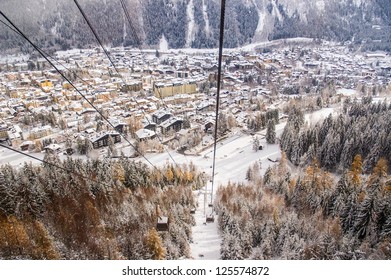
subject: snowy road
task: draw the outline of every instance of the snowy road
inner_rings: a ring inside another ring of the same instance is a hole
[[[27,163],[31,162],[35,164],[40,162],[31,158],[26,157],[23,155],[7,149],[3,147],[0,147],[0,165],[5,164],[9,164],[13,166],[20,166],[24,164],[24,162],[28,162]],[[40,159],[44,159],[44,154],[42,153],[28,153],[31,155]]]

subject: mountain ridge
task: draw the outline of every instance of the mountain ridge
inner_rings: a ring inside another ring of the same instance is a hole
[[[285,38],[303,37],[344,42],[350,41],[358,45],[364,43],[367,50],[390,50],[391,3],[386,0],[365,1],[361,0],[321,0],[317,1],[305,0],[227,0],[226,4],[225,39],[225,47],[233,48],[252,43]],[[168,48],[215,48],[218,43],[220,11],[220,0],[125,0],[131,20],[131,27],[126,18],[119,0],[84,0],[79,2],[91,22],[106,45],[113,46],[137,46],[140,39],[141,47],[157,48],[163,35],[168,43]],[[48,0],[30,0],[27,5],[23,0],[1,0],[1,10],[40,46],[49,49],[57,49],[82,48],[96,46],[96,41],[73,1]],[[22,39],[0,23],[0,50],[29,51]]]

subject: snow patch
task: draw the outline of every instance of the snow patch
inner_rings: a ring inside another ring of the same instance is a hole
[[[194,15],[194,4],[193,0],[190,0],[187,6],[187,10],[188,24],[186,42],[186,47],[190,47],[192,42],[194,41],[195,32],[194,31],[195,24]]]
[[[50,30],[51,34],[55,36],[57,35],[57,23],[56,21],[54,25]]]
[[[123,28],[123,39],[122,39],[124,43],[127,35],[126,22],[126,21],[124,18],[123,23],[124,21]]]
[[[205,31],[208,36],[210,33],[210,27],[209,20],[207,12],[207,7],[205,3],[205,0],[202,0],[202,6],[203,16],[205,23]]]
[[[336,112],[334,108],[323,108],[323,109],[316,111],[310,114],[306,114],[305,116],[305,120],[310,126],[314,125],[320,121],[325,120],[323,119],[327,118],[330,114],[335,116]]]
[[[353,96],[357,94],[357,91],[355,89],[351,89],[341,88],[336,90],[337,94],[341,94],[345,96]]]
[[[324,1],[317,1],[316,4],[317,9],[321,11],[324,11],[325,7],[325,5]]]
[[[273,8],[273,14],[277,16],[279,21],[283,21],[283,17],[280,12],[277,5],[276,1],[274,1],[272,2]]]
[[[353,3],[357,6],[361,5],[364,1],[362,0],[353,0]]]
[[[259,18],[258,25],[256,31],[257,32],[262,32],[265,23],[264,22],[264,18],[265,18],[262,14],[261,10],[258,7],[255,1],[256,0],[253,0],[253,4],[257,11]]]
[[[168,49],[168,43],[163,33],[161,40],[160,38],[159,46],[159,50],[165,52],[163,51],[168,51],[169,47]]]
[[[212,260],[216,260],[220,259],[220,251],[221,237],[219,233],[218,226],[217,217],[215,216],[215,223],[206,223],[206,215],[209,215],[211,212],[211,208],[204,209],[204,205],[205,195],[200,192],[196,192],[193,194],[197,196],[197,201],[199,206],[196,211],[194,215],[195,220],[196,224],[192,229],[192,237],[193,241],[190,245],[192,256],[193,259]],[[210,196],[211,195],[207,195],[206,199],[209,203]]]

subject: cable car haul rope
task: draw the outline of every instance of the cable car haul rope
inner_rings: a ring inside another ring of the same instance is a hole
[[[225,0],[221,0],[220,23],[219,45],[218,64],[217,87],[216,101],[215,118],[214,136],[213,155],[212,171],[211,188],[211,197],[210,204],[214,205],[213,204],[213,195],[215,180],[216,153],[217,146],[218,130],[218,119],[219,115],[220,95],[221,88],[222,66],[222,61],[224,37],[225,10]],[[212,206],[212,211],[211,215],[206,217],[206,222],[214,222],[213,208]]]

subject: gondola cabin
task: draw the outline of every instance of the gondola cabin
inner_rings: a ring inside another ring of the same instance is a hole
[[[161,215],[161,211],[159,205],[156,205],[156,209],[157,221],[156,227],[157,231],[168,231],[169,227],[169,218],[165,216]]]
[[[206,218],[206,223],[214,223],[214,216],[212,213],[210,216],[209,214]]]
[[[157,221],[157,225],[156,227],[157,231],[168,231],[169,227],[169,221],[168,217],[162,216],[163,217],[158,217]]]

